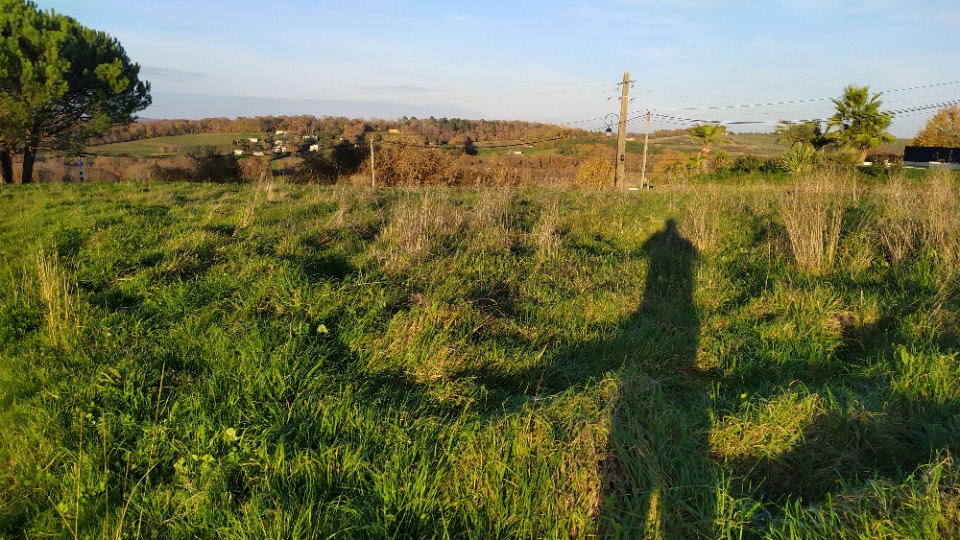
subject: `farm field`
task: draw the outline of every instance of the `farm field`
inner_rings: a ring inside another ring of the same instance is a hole
[[[697,181],[628,194],[535,189],[367,189],[265,183],[236,185],[132,183],[0,185],[0,535],[4,537],[330,538],[960,538],[960,412],[960,180],[945,172],[878,180],[848,173],[818,172],[783,184]]]
[[[188,135],[158,137],[127,142],[93,146],[88,149],[89,154],[108,157],[163,157],[192,154],[203,148],[213,148],[222,153],[229,153],[234,149],[234,140],[255,137],[262,138],[263,134],[237,133],[201,133]],[[616,148],[616,139],[598,139],[594,137],[576,137],[569,139],[561,139],[553,143],[540,143],[526,147],[519,141],[488,141],[477,147],[481,156],[512,154],[518,151],[526,155],[539,156],[567,152],[574,146],[592,146],[600,144]],[[776,143],[773,133],[747,133],[743,134],[729,134],[730,143],[720,144],[716,149],[734,153],[751,153],[761,156],[770,157],[782,155],[786,147]],[[651,139],[650,148],[654,153],[663,148],[695,153],[701,148],[685,134],[669,137]],[[640,135],[626,145],[628,153],[643,154],[643,139]]]
[[[233,151],[235,140],[254,137],[262,139],[263,134],[213,133],[159,137],[90,147],[87,151],[92,154],[101,156],[114,157],[126,156],[135,157],[161,157],[192,154],[206,148],[213,148],[222,153],[229,153]]]

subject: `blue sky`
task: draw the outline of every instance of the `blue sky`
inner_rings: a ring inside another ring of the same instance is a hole
[[[887,91],[882,98],[888,110],[906,110],[960,99],[958,60],[960,5],[956,0],[638,0],[478,2],[368,0],[353,2],[174,0],[135,2],[128,0],[36,0],[41,8],[52,8],[117,37],[153,87],[154,104],[140,116],[158,118],[305,114],[394,119],[402,116],[513,119],[565,123],[590,129],[604,128],[603,116],[619,110],[617,84],[627,70],[635,82],[631,92],[631,118],[653,109],[656,128],[684,127],[688,120],[759,123],[730,125],[740,131],[763,131],[779,119],[797,120],[830,116],[830,101],[848,84],[869,85],[873,91]],[[895,135],[912,136],[935,109],[902,113],[892,126]],[[642,122],[634,121],[630,129],[642,130]]]

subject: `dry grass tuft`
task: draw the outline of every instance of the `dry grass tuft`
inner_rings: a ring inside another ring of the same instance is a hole
[[[699,252],[705,252],[713,250],[719,242],[723,211],[729,206],[722,197],[719,189],[712,184],[704,186],[694,186],[686,208],[686,218],[681,225],[685,237],[691,240]]]
[[[879,236],[889,256],[890,260],[896,264],[901,264],[919,248],[921,235],[921,219],[917,212],[921,203],[918,192],[907,187],[901,178],[896,177],[880,190],[879,194],[883,210],[878,225]]]
[[[807,176],[780,195],[779,200],[780,213],[787,231],[790,243],[790,249],[798,266],[806,272],[817,275],[832,268],[839,242],[844,198],[849,194],[843,186],[844,179],[835,174],[820,172]]]
[[[949,171],[935,171],[930,173],[927,182],[921,186],[909,186],[900,178],[894,178],[878,192],[879,206],[882,210],[878,222],[878,236],[891,262],[899,265],[920,252],[927,252],[933,256],[945,277],[951,276],[960,261],[960,207],[957,190],[953,184],[953,174]]]
[[[392,213],[380,235],[381,245],[379,256],[386,271],[397,271],[424,260],[430,256],[435,247],[437,238],[442,234],[449,235],[456,234],[464,227],[467,217],[449,204],[448,197],[444,192],[434,191],[427,191],[420,194],[407,194],[393,206]]]
[[[960,197],[952,182],[953,176],[951,171],[941,170],[932,172],[929,184],[920,198],[923,204],[920,210],[922,241],[926,248],[932,250],[941,268],[951,276],[960,262],[960,203],[957,198]]]
[[[559,251],[561,240],[561,236],[559,228],[562,216],[557,205],[553,205],[543,211],[539,219],[533,229],[531,235],[537,250],[537,255],[543,260],[552,258]]]
[[[56,253],[47,254],[42,248],[38,248],[36,259],[40,297],[46,308],[45,318],[49,339],[54,346],[68,348],[72,342],[79,327],[79,309],[80,305],[73,286],[67,278]]]

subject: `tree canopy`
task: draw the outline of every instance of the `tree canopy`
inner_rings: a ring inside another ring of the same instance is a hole
[[[917,146],[949,147],[960,148],[960,106],[953,104],[942,108],[928,121],[914,139],[913,144]]]
[[[41,11],[34,2],[27,0],[0,0],[0,161],[3,181],[12,182],[12,154],[23,152],[22,182],[30,182],[36,153],[42,149],[64,150],[77,148],[88,138],[112,126],[132,121],[137,113],[151,104],[150,83],[139,80],[139,66],[131,61],[118,41],[105,33],[87,28],[74,19],[51,11]]]
[[[698,124],[688,129],[691,137],[701,145],[701,155],[707,155],[710,151],[710,147],[714,144],[721,144],[731,142],[724,138],[727,134],[727,128],[719,124]]]
[[[785,144],[791,146],[805,143],[811,145],[814,149],[818,150],[828,145],[831,141],[822,130],[821,125],[819,121],[794,122],[781,121],[775,129],[776,138],[778,143]]]
[[[869,149],[888,143],[894,142],[896,138],[887,132],[894,116],[880,111],[882,103],[879,98],[880,94],[870,95],[869,86],[848,85],[844,90],[842,97],[832,100],[836,108],[836,112],[828,121],[828,127],[836,127],[837,131],[831,134],[836,142],[859,153],[859,161],[863,162]]]

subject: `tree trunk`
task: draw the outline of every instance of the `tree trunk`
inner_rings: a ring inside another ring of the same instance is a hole
[[[0,150],[0,184],[10,184],[14,183],[13,159],[11,151],[7,149]]]
[[[33,179],[33,171],[36,155],[36,150],[27,146],[23,151],[22,178],[21,183],[24,184],[31,183]]]

